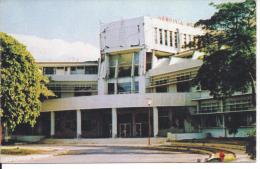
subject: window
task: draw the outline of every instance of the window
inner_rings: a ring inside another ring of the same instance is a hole
[[[178,48],[178,33],[176,32],[174,32],[175,46],[175,48]]]
[[[118,93],[120,94],[127,93],[131,93],[131,82],[128,82],[124,83],[118,83],[117,89],[118,87]]]
[[[49,99],[54,98],[61,98],[61,87],[49,86],[48,85],[48,89],[54,92],[55,96],[54,97],[50,97]]]
[[[85,69],[85,74],[97,74],[98,68],[97,66],[86,66]]]
[[[159,120],[159,128],[160,130],[165,129],[166,129],[170,128],[169,119],[168,112],[163,110],[161,110],[159,114],[159,118],[158,116]]]
[[[187,35],[185,34],[183,34],[184,45],[183,48],[187,48]]]
[[[152,67],[152,53],[150,52],[146,52],[146,71],[150,70]]]
[[[221,121],[219,122],[217,121],[221,120],[221,118],[217,118],[217,115],[205,115],[200,118],[202,118],[201,121],[202,122],[201,126],[204,127],[221,127],[219,126],[217,125],[221,125]]]
[[[57,69],[64,69],[64,67],[57,67]]]
[[[163,40],[161,39],[163,38],[162,35],[162,29],[159,29],[160,42],[161,46],[163,44]]]
[[[177,88],[177,92],[190,92],[190,86],[191,86],[189,81],[184,82],[186,81],[182,82],[179,82],[176,84]]]
[[[117,54],[116,56],[110,56],[109,59],[109,78],[115,78],[115,73],[116,63],[118,58]]]
[[[173,35],[171,30],[170,32],[170,45],[172,48],[173,44]]]
[[[200,108],[199,112],[202,113],[207,113],[218,112],[222,111],[220,109],[220,102],[217,100],[203,100],[203,102],[202,100],[200,104]]]
[[[74,74],[84,74],[84,72],[85,74],[84,69],[85,71],[84,66],[78,66],[76,67],[71,67],[71,72],[69,73]]]
[[[158,42],[157,33],[157,28],[154,28],[154,34],[155,44],[159,43]]]
[[[124,54],[119,56],[118,61],[118,77],[131,77],[132,65],[132,58],[133,54],[131,53],[129,54]]]
[[[44,66],[43,71],[45,75],[50,75],[55,74],[55,70],[54,67],[45,67]]]
[[[241,96],[243,97],[239,96],[241,97],[233,97],[226,99],[225,104],[224,102],[224,107],[225,111],[235,111],[248,110],[253,109],[252,99],[251,96]]]
[[[74,96],[87,96],[92,95],[90,89],[91,91],[91,87],[75,87],[74,90]]]
[[[191,46],[192,40],[193,39],[191,34],[190,36],[189,34],[189,48],[193,47]]]
[[[108,94],[115,94],[115,89],[114,91],[115,87],[114,89],[114,83],[108,83]]]
[[[234,124],[234,123],[239,126],[250,126],[255,125],[256,121],[256,113],[254,112],[235,112],[237,113],[231,113],[226,115],[228,116],[225,116],[225,124],[226,126]]]
[[[165,40],[164,38],[165,42],[165,45],[168,46],[168,31],[166,30],[164,30]]]
[[[138,76],[139,74],[139,53],[134,53],[134,73],[133,71],[134,76]]]
[[[159,86],[157,87],[156,88],[156,93],[167,93],[168,91],[168,87],[166,86]]]
[[[139,82],[134,82],[134,91],[132,92],[137,93],[139,92]]]

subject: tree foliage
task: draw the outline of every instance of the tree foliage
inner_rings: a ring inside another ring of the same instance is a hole
[[[252,86],[253,102],[255,105],[255,91],[256,69],[256,2],[253,0],[247,0],[239,3],[225,3],[216,5],[212,4],[217,10],[217,11],[210,19],[200,20],[194,26],[199,26],[206,32],[202,35],[197,37],[196,46],[205,53],[204,62],[199,71],[195,80],[195,84],[200,84],[202,88],[209,90],[211,95],[215,98],[224,98],[232,95],[236,91],[247,91]]]
[[[8,129],[12,130],[18,125],[22,123],[27,123],[33,126],[36,122],[36,118],[40,115],[41,102],[49,96],[53,96],[53,93],[47,89],[46,85],[48,82],[48,78],[44,77],[35,62],[31,54],[29,53],[24,45],[20,43],[12,37],[0,31],[0,45],[1,67],[1,108],[1,121],[3,126],[8,128]]]

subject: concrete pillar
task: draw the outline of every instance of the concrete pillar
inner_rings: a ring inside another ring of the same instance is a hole
[[[50,125],[51,125],[50,128],[51,129],[50,132],[51,137],[53,137],[55,134],[55,114],[52,110],[51,115],[51,117],[50,122],[51,120]]]
[[[227,133],[225,123],[225,116],[226,115],[222,114],[222,125],[224,132],[223,130],[224,134],[224,137],[227,137]]]
[[[172,109],[169,113],[168,111],[168,118],[170,126],[169,126],[170,128],[173,124],[173,120],[172,122],[173,116],[173,114]]]
[[[109,58],[107,54],[105,54],[105,60],[102,62],[100,62],[100,70],[98,74],[98,95],[104,95],[108,93],[108,85],[106,81],[107,75],[108,77],[109,65]]]
[[[136,124],[135,117],[135,113],[132,113],[132,124],[133,126],[132,127],[133,133],[132,133],[135,138],[136,134]]]
[[[155,67],[158,60],[155,54],[155,50],[153,50],[152,53],[152,68],[154,68]]]
[[[116,138],[117,136],[117,112],[116,108],[112,108],[112,138]]]
[[[81,121],[81,111],[80,110],[76,110],[76,127],[77,125],[76,130],[77,138],[80,138],[82,134]]]
[[[158,134],[159,127],[158,122],[159,124],[158,119],[159,121],[158,114],[158,108],[157,107],[153,107],[153,133],[155,138]]]
[[[223,112],[224,112],[224,105],[223,100],[220,100],[220,111]]]

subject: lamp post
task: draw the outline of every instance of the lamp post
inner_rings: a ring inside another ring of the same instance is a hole
[[[150,107],[152,103],[152,99],[151,98],[147,98],[148,110],[148,145],[152,144],[151,143],[150,141],[151,133],[151,129],[150,116],[151,118],[150,111]]]

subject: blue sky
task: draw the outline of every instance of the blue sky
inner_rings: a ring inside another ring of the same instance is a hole
[[[200,19],[209,18],[214,12],[214,8],[208,5],[211,2],[219,2],[219,0],[130,0],[60,0],[0,0],[0,31],[11,34],[27,45],[29,50],[37,50],[31,48],[32,42],[43,39],[47,44],[49,40],[54,40],[62,41],[68,45],[79,43],[82,45],[88,45],[89,50],[97,50],[99,47],[99,27],[100,23],[104,23],[116,20],[142,16],[152,16],[156,17],[161,16],[166,16],[185,21],[194,22]],[[38,56],[36,57],[43,57],[49,53],[45,51],[40,54],[36,52]],[[67,55],[74,55],[73,52]],[[55,52],[49,55],[55,55]],[[34,48],[36,47],[34,43]]]

